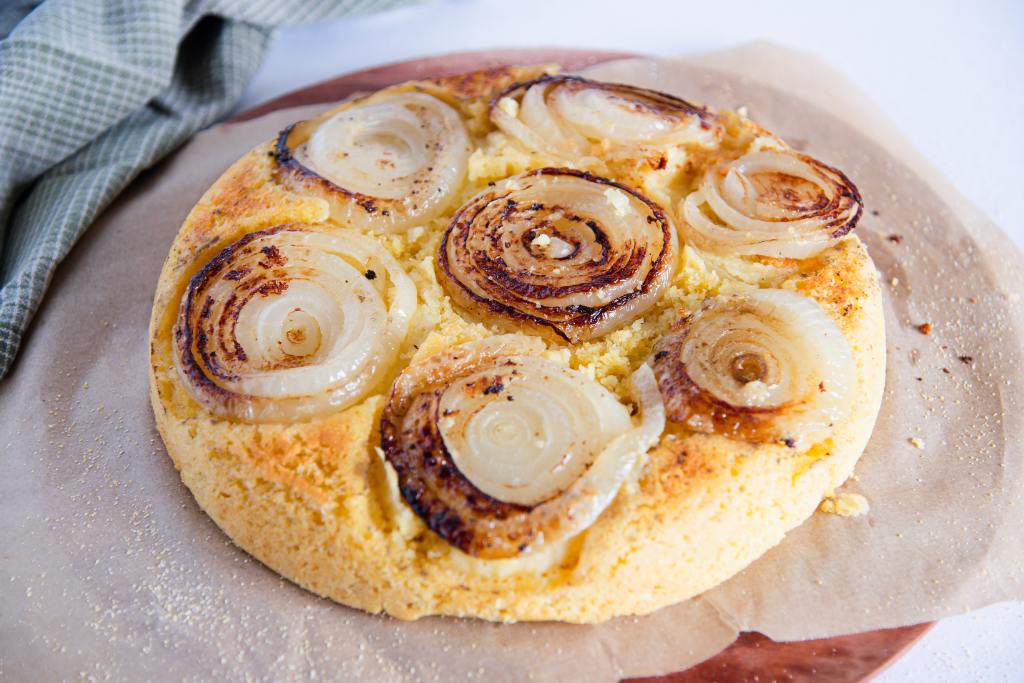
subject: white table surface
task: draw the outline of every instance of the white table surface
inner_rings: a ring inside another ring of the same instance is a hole
[[[245,93],[239,110],[294,89],[346,72],[410,58],[462,50],[501,47],[584,47],[669,55],[720,49],[750,40],[767,39],[817,53],[870,95],[914,144],[969,197],[1024,247],[1024,2],[908,2],[896,0],[828,4],[819,2],[761,3],[749,0],[715,3],[674,0],[448,0],[381,14],[279,30],[268,58]],[[941,621],[924,639],[876,680],[886,683],[901,681],[1024,681],[1024,603],[1005,603]]]

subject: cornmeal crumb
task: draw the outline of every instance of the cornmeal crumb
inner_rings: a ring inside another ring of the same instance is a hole
[[[783,150],[787,147],[773,136],[758,136],[753,142],[750,147],[750,152],[767,151],[779,151]]]
[[[770,386],[759,380],[755,380],[745,384],[741,389],[741,393],[750,405],[760,405],[770,397]]]
[[[824,498],[818,507],[820,511],[830,514],[834,514],[844,517],[857,517],[865,514],[870,510],[870,506],[867,500],[863,495],[855,493],[844,493],[837,496],[832,496]]]
[[[609,187],[602,192],[606,198],[613,207],[617,216],[626,216],[630,211],[630,205],[628,196],[623,192],[617,188]]]
[[[518,116],[519,108],[519,103],[512,98],[507,96],[501,98],[498,103],[497,107],[510,116],[514,118]]]

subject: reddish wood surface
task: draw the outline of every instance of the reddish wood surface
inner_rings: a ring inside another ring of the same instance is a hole
[[[798,683],[856,683],[871,679],[918,641],[934,624],[926,623],[911,626],[802,642],[776,642],[758,633],[744,633],[730,646],[717,655],[685,671],[653,678],[631,679],[631,683],[680,683],[772,681]],[[554,49],[507,49],[475,52],[463,52],[396,63],[348,74],[288,93],[237,115],[230,122],[247,120],[275,110],[295,106],[337,101],[357,92],[374,90],[408,80],[452,75],[468,71],[519,64],[557,63],[565,69],[575,69],[609,60],[637,55],[618,52]]]
[[[773,641],[760,633],[742,633],[732,645],[717,655],[685,671],[660,677],[629,679],[629,683],[703,683],[709,681],[736,683],[752,681],[806,683],[859,683],[873,678],[919,640],[934,624],[926,623],[911,626],[816,640],[782,643]]]

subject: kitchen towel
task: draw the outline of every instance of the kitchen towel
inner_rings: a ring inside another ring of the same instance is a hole
[[[0,258],[0,379],[6,374],[57,266],[96,217],[139,174],[186,141],[192,134],[223,117],[232,108],[267,51],[273,27],[409,5],[412,0],[49,0],[41,3],[22,0],[0,9]]]

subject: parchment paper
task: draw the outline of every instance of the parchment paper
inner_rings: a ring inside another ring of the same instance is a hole
[[[818,514],[743,573],[699,598],[641,618],[623,618],[604,625],[514,624],[434,618],[411,623],[371,616],[314,597],[272,573],[233,545],[198,508],[180,481],[156,434],[146,392],[146,329],[158,270],[183,217],[209,184],[246,149],[312,110],[295,109],[205,131],[166,163],[141,178],[97,223],[61,268],[10,377],[0,387],[0,676],[17,680],[120,679],[561,680],[606,681],[683,669],[728,645],[739,630],[758,630],[776,639],[803,639],[903,625],[953,614],[1002,600],[1023,598],[1020,533],[1024,519],[1022,459],[1024,352],[1024,259],[1004,235],[942,180],[843,79],[808,55],[762,44],[683,60],[615,62],[590,69],[594,76],[655,87],[718,106],[740,106],[790,143],[844,169],[862,189],[868,210],[859,228],[885,281],[889,375],[879,425],[848,489],[866,495],[872,510],[858,519]],[[926,321],[932,334],[916,331]]]

